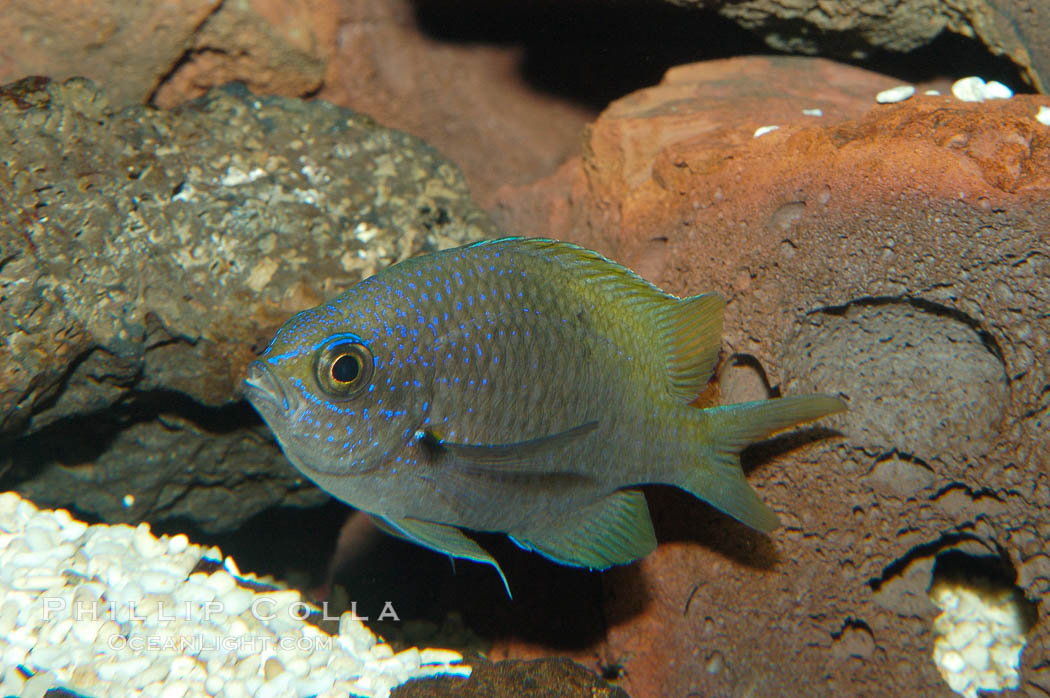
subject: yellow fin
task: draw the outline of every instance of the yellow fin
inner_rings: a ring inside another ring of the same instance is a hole
[[[620,490],[573,513],[545,522],[542,528],[522,533],[513,532],[510,537],[519,547],[538,552],[549,559],[561,564],[597,569],[605,569],[614,565],[626,564],[652,553],[657,544],[644,494],[637,490]]]
[[[586,281],[587,285],[602,288],[602,297],[619,308],[650,317],[654,323],[656,345],[663,349],[668,382],[667,389],[674,399],[688,404],[696,398],[709,380],[717,363],[725,302],[718,294],[710,293],[681,299],[662,290],[630,270],[595,252],[571,244],[543,238],[508,237],[473,244],[472,246],[507,247],[542,257],[572,270],[573,276]]]
[[[681,469],[673,483],[756,530],[767,532],[779,526],[778,518],[758,497],[748,484],[740,467],[739,454],[747,445],[768,437],[777,431],[844,410],[847,405],[840,399],[830,395],[811,394],[727,405],[703,410],[705,455],[695,467]]]
[[[689,403],[696,399],[710,379],[718,359],[725,301],[717,293],[708,293],[665,304],[660,324],[665,334],[664,339],[669,392],[679,401]]]

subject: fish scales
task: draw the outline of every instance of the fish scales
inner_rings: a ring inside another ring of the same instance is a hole
[[[742,478],[737,455],[743,447],[776,431],[844,408],[839,399],[818,394],[702,410],[688,404],[708,380],[717,357],[723,302],[713,294],[679,300],[597,254],[568,244],[539,239],[508,238],[417,257],[372,276],[332,301],[292,317],[249,370],[246,394],[273,430],[291,462],[331,494],[371,514],[383,529],[431,548],[497,566],[495,561],[460,530],[498,531],[559,563],[599,568],[631,561],[656,546],[643,496],[631,487],[648,482],[677,485],[750,525],[767,531],[776,521]]]

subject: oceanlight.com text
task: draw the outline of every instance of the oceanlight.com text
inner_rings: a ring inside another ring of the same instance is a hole
[[[168,652],[194,655],[217,652],[228,654],[236,652],[239,656],[260,655],[270,655],[279,650],[306,653],[317,651],[333,651],[338,638],[322,634],[310,637],[273,637],[254,635],[231,636],[199,634],[185,635],[160,635],[132,634],[126,637],[118,634],[107,639],[107,646],[114,651],[129,649],[135,652]]]

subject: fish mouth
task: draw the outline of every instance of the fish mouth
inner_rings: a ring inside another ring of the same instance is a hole
[[[254,361],[247,367],[247,375],[243,382],[246,396],[251,403],[257,407],[264,405],[274,408],[280,412],[290,412],[293,408],[294,396],[289,395],[282,383],[270,368],[260,361]]]

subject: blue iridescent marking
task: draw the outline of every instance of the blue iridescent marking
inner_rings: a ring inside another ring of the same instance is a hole
[[[276,365],[281,361],[299,356],[302,352],[299,350],[295,350],[287,352],[271,357],[267,357],[267,363]]]

